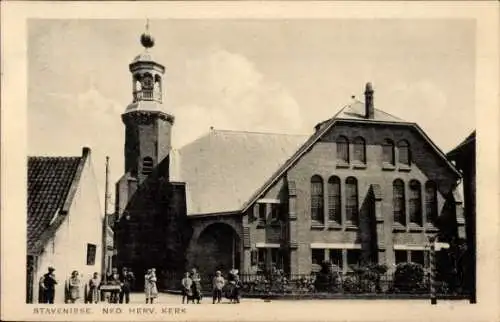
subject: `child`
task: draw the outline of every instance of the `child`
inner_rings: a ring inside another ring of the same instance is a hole
[[[213,305],[217,299],[217,303],[221,303],[222,294],[222,290],[225,284],[225,281],[220,271],[217,271],[215,276],[213,280]]]
[[[186,272],[184,277],[181,282],[182,286],[182,304],[186,303],[185,302],[186,299],[188,304],[189,302],[189,300],[192,299],[193,295],[192,290],[192,286],[193,282],[191,278],[190,277],[190,273],[188,272]]]

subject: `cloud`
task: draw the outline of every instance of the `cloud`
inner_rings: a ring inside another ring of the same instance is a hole
[[[176,140],[175,145],[180,146],[207,132],[210,126],[220,129],[228,129],[252,131],[279,132],[291,133],[300,130],[303,126],[300,108],[293,96],[280,84],[264,76],[253,63],[244,56],[221,49],[212,48],[208,52],[200,54],[199,58],[191,59],[186,62],[185,77],[185,91],[188,95],[183,104],[172,109],[178,123],[174,128]]]

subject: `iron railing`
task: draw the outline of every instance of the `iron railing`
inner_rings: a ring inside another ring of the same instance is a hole
[[[401,280],[395,277],[394,272],[367,277],[355,273],[337,274],[282,274],[278,275],[268,274],[240,274],[239,276],[242,286],[242,294],[257,296],[295,294],[299,295],[310,294],[378,294],[382,295],[387,294],[412,295],[424,295],[430,293],[430,277],[427,273],[420,279]],[[468,292],[458,287],[450,287],[446,281],[436,281],[437,295],[442,296],[466,296]],[[167,273],[163,277],[160,287],[164,290],[181,290],[182,274]],[[211,293],[213,275],[201,275],[201,286],[204,293]]]

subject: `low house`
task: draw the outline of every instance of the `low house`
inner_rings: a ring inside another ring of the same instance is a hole
[[[102,261],[102,237],[103,221],[95,176],[92,166],[90,148],[83,148],[82,155],[73,157],[28,157],[28,164],[27,269],[27,290],[26,299],[27,303],[36,303],[40,301],[39,286],[40,279],[47,271],[49,267],[54,267],[58,285],[56,286],[54,303],[64,303],[64,289],[65,281],[75,269],[81,274],[82,283],[86,283],[94,272],[101,273]]]

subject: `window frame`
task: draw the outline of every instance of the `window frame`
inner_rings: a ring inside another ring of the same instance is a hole
[[[354,176],[350,176],[345,179],[345,193],[346,197],[345,201],[346,221],[347,225],[357,226],[359,217],[359,192],[358,181]],[[353,187],[351,192],[351,186]]]
[[[408,200],[409,204],[409,224],[414,225],[423,226],[423,220],[422,197],[422,186],[420,182],[416,179],[412,179],[409,183],[409,196]]]
[[[324,193],[325,195],[324,186],[324,182],[322,177],[318,175],[312,175],[310,182],[310,214],[311,222],[316,223],[324,224],[324,211],[325,207],[324,202]],[[315,190],[314,185],[316,185],[316,188],[321,188]]]
[[[335,144],[336,142],[336,159],[338,163],[342,165],[346,165],[350,163],[350,154],[349,141],[347,137],[342,135],[341,135],[336,138]],[[341,148],[344,147],[344,149]],[[342,156],[343,158],[340,157]]]
[[[398,178],[393,181],[392,185],[393,189],[393,224],[397,225],[406,226],[407,222],[406,217],[406,201],[405,184],[403,180]],[[401,187],[400,194],[397,194],[397,187]],[[399,220],[397,220],[397,215],[398,213]],[[400,208],[400,210],[397,211],[397,208]],[[398,205],[399,207],[395,207]]]
[[[353,162],[363,165],[365,165],[367,161],[366,154],[366,142],[364,138],[360,136],[357,137],[353,139]]]
[[[336,223],[340,225],[342,224],[342,193],[341,188],[342,180],[337,176],[331,176],[328,181],[327,185],[328,205],[328,221]]]
[[[382,160],[384,165],[393,166],[395,166],[396,159],[395,152],[395,146],[394,141],[391,140],[391,139],[385,138],[382,144]],[[390,155],[387,154],[387,149],[390,149]],[[390,159],[388,157],[389,155]]]
[[[398,154],[397,160],[398,164],[403,166],[406,167],[410,167],[412,163],[411,152],[410,145],[408,141],[403,139],[404,140],[400,140],[397,144]],[[406,149],[406,159],[404,160],[401,159],[402,155],[401,150]]]

